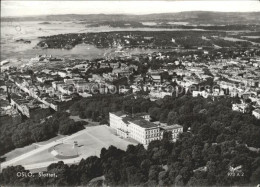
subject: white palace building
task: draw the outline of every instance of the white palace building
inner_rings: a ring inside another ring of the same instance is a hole
[[[164,130],[165,131],[172,131],[173,135],[173,141],[176,141],[177,139],[178,134],[183,132],[183,127],[179,125],[163,126],[153,123],[149,121],[150,117],[146,114],[137,114],[136,113],[134,117],[128,115],[123,112],[120,111],[118,112],[109,113],[110,125],[111,128],[115,129],[118,135],[124,138],[132,138],[141,143],[141,144],[148,145],[151,141],[155,140],[159,140],[162,139]]]

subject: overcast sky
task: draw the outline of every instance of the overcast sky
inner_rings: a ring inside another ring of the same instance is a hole
[[[140,14],[161,13],[165,13],[187,11],[196,11],[200,10],[205,11],[211,11],[234,12],[243,12],[260,11],[260,2],[257,0],[243,0],[233,1],[235,0],[223,1],[220,0],[216,1],[207,0],[201,1],[14,1],[6,0],[1,2],[1,16],[24,16],[39,15],[62,14],[98,14],[96,13],[113,14],[121,13],[128,14]]]

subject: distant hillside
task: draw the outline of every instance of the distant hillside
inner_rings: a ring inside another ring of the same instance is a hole
[[[196,11],[191,12],[169,13],[158,14],[140,15],[113,14],[92,14],[80,15],[76,14],[56,15],[39,16],[21,17],[3,17],[1,21],[49,21],[80,21],[88,22],[111,21],[183,21],[192,23],[203,24],[260,24],[260,12],[248,12],[244,13],[238,12],[234,13],[228,12],[218,12]]]

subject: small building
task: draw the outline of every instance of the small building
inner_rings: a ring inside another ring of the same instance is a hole
[[[158,91],[151,91],[149,94],[150,98],[153,99],[157,99],[164,98],[166,96],[172,96],[172,92]]]
[[[256,117],[258,119],[260,119],[260,109],[259,108],[254,110],[253,109],[252,115]]]
[[[207,91],[203,90],[204,91],[192,91],[192,96],[195,97],[201,96],[205,98],[206,98],[210,95]]]
[[[176,124],[172,125],[166,126],[161,126],[162,131],[171,132],[172,132],[172,139],[175,143],[177,141],[178,137],[179,134],[183,132],[183,126]]]
[[[234,111],[243,112],[241,113],[246,113],[248,108],[248,104],[244,103],[238,104],[239,103],[235,104],[232,104],[232,110]]]
[[[115,76],[127,77],[132,74],[133,70],[132,72],[132,68],[115,68],[117,69],[113,69],[112,74],[117,75]]]
[[[64,77],[68,76],[67,72],[64,70],[59,70],[57,73],[59,76],[64,78]]]
[[[159,74],[151,74],[150,76],[151,80],[155,83],[161,83],[162,79],[161,81],[161,75]]]

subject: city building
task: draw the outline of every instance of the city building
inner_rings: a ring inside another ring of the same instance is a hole
[[[159,91],[154,90],[150,92],[149,95],[151,99],[155,99],[164,98],[166,96],[172,96],[172,93],[171,92]]]
[[[38,101],[34,99],[29,97],[27,98],[25,98],[16,94],[12,93],[11,96],[11,102],[10,104],[20,112],[24,115],[28,117],[29,118],[31,117],[31,113],[35,110],[41,108],[40,105],[41,103]]]
[[[168,132],[172,132],[172,140],[175,142],[177,139],[179,134],[183,132],[183,127],[180,125],[176,124],[168,126],[165,124],[161,125],[157,123],[153,123],[149,121],[151,119],[150,118],[149,114],[145,113],[135,114],[134,116],[130,116],[125,113],[121,111],[117,111],[119,112],[113,112],[109,113],[109,115],[110,127],[116,130],[117,135],[118,135],[124,138],[132,138],[141,143],[145,145],[148,145],[151,141],[155,140],[159,140],[163,138],[163,133],[167,131]]]
[[[120,111],[121,112],[109,113],[110,128],[116,129],[118,135],[125,138],[129,138],[129,137],[134,139],[142,144],[147,145],[152,141],[161,139],[161,134],[159,125],[157,125],[147,120],[147,116],[141,117],[132,117]]]

